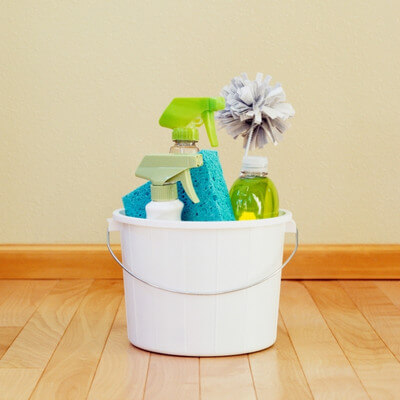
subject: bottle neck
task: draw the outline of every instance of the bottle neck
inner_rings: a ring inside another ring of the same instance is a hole
[[[241,173],[240,178],[260,177],[267,177],[268,173],[266,172],[262,172],[248,171],[242,170]]]
[[[197,141],[176,140],[174,140],[174,144],[170,149],[170,153],[179,154],[191,154],[198,153],[199,149],[196,144],[197,144]]]

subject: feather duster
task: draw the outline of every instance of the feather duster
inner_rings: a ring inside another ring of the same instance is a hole
[[[222,89],[221,94],[225,99],[226,103],[226,108],[218,112],[216,116],[220,126],[225,128],[229,134],[235,139],[241,135],[244,139],[244,145],[247,154],[249,149],[261,148],[270,141],[276,145],[283,139],[282,135],[288,127],[287,119],[294,116],[295,112],[291,104],[285,102],[286,96],[279,82],[273,86],[270,86],[271,77],[269,75],[263,80],[263,74],[258,73],[254,81],[249,80],[248,75],[244,73],[239,76],[232,79],[231,83]]]

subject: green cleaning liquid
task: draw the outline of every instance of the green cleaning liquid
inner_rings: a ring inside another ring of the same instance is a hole
[[[241,176],[235,181],[230,190],[230,194],[231,202],[236,220],[247,220],[277,217],[279,213],[279,199],[277,190],[271,179],[267,177],[268,160],[264,157],[244,157],[243,162]]]

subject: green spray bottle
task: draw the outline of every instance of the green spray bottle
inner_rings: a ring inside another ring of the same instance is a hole
[[[198,168],[190,167],[194,170],[189,171],[192,178],[197,192],[201,199],[201,205],[195,204],[179,190],[179,198],[185,205],[181,219],[193,221],[222,220],[234,220],[234,217],[227,189],[217,151],[204,150],[200,152],[196,144],[199,139],[198,127],[204,124],[212,147],[216,147],[218,143],[214,119],[214,112],[225,108],[225,101],[223,97],[207,98],[177,98],[173,99],[161,116],[159,122],[161,126],[172,129],[172,137],[174,144],[169,151],[172,157],[180,155],[202,155],[204,167]],[[141,218],[148,217],[145,206],[151,194],[150,185],[145,184],[124,196],[123,203],[126,215],[132,217]],[[137,175],[151,180],[151,175]],[[174,189],[163,189],[153,188],[152,191],[163,190],[176,190]],[[153,193],[153,201],[157,202],[154,197],[158,194]],[[153,187],[161,184],[153,182]],[[164,205],[156,204],[155,206],[159,208]]]
[[[192,154],[200,152],[197,146],[199,139],[199,132],[197,128],[204,123],[211,146],[218,147],[214,118],[214,112],[225,108],[225,99],[222,97],[209,98],[205,97],[203,98],[174,98],[165,110],[160,118],[159,123],[162,127],[173,129],[172,134],[172,139],[175,143],[170,149],[170,153],[175,154]]]
[[[190,173],[190,169],[199,167],[203,165],[203,159],[201,154],[161,154],[159,155],[148,155],[144,157],[136,171],[136,176],[142,178],[149,180],[151,183],[151,201],[145,207],[147,219],[166,220],[181,220],[181,215],[184,204],[178,199],[177,182],[180,181],[188,197],[195,203],[200,202],[193,186]]]

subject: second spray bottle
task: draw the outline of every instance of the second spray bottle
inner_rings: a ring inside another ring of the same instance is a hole
[[[174,98],[161,117],[159,122],[161,126],[173,129],[172,136],[174,144],[170,149],[170,154],[145,156],[136,172],[136,176],[149,180],[151,184],[151,202],[146,205],[146,218],[161,220],[180,220],[184,204],[178,199],[177,182],[181,182],[184,190],[193,203],[198,203],[199,199],[193,186],[190,173],[190,169],[199,167],[203,165],[203,159],[196,144],[199,139],[199,133],[197,127],[204,123],[211,144],[214,148],[218,143],[215,131],[214,112],[224,108],[225,102],[222,97],[215,98]]]

